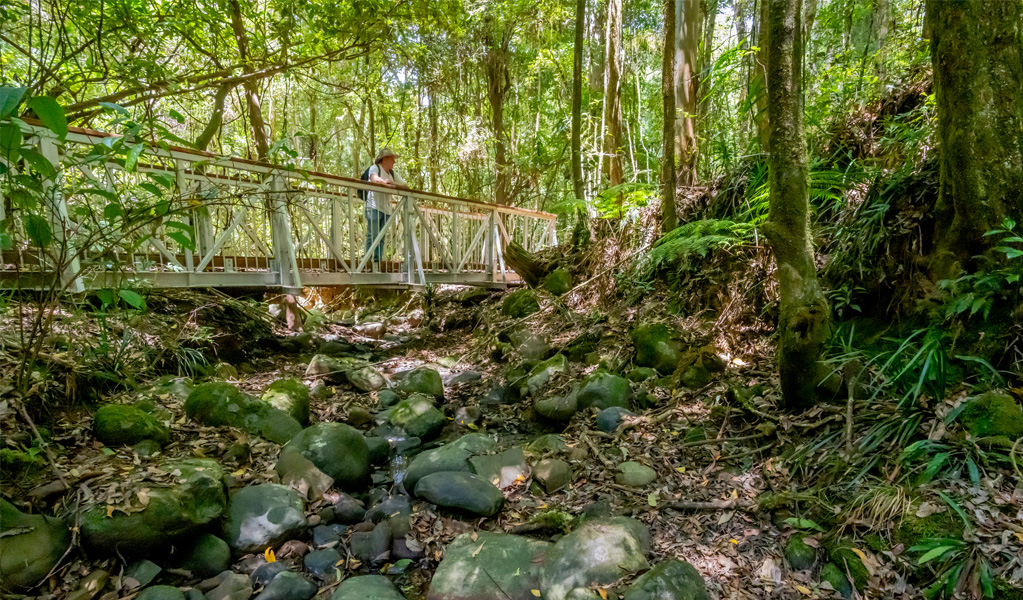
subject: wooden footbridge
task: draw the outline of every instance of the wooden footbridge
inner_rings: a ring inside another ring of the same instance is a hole
[[[555,215],[421,191],[392,189],[351,178],[223,156],[162,144],[136,143],[125,146],[123,138],[99,131],[72,128],[62,142],[45,127],[29,123],[21,129],[56,172],[43,180],[43,204],[53,241],[43,247],[26,241],[2,252],[0,288],[62,288],[70,291],[138,285],[157,287],[263,287],[295,295],[305,286],[421,287],[432,283],[501,287],[519,282],[519,278],[504,262],[503,247],[513,240],[532,252],[556,244]],[[367,249],[365,207],[358,190],[391,193],[393,215]],[[123,206],[152,206],[150,216],[128,225]],[[373,269],[373,249],[383,247],[383,260]],[[25,219],[15,214],[15,221],[23,228]],[[4,220],[4,202],[0,202],[0,221]]]

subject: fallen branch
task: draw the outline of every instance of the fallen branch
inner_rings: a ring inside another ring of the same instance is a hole
[[[700,501],[680,502],[665,504],[663,508],[669,508],[681,511],[693,511],[708,510],[749,509],[755,507],[754,503],[746,501],[741,502],[737,499],[730,500]]]
[[[586,444],[597,458],[609,469],[613,469],[615,465],[611,460],[604,457],[595,444],[589,438],[586,433],[581,433],[579,439]]]

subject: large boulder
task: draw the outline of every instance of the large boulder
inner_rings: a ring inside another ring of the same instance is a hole
[[[223,471],[215,461],[204,459],[171,460],[158,466],[159,471],[172,475],[171,482],[159,485],[149,481],[137,490],[128,490],[125,495],[138,510],[108,512],[107,505],[97,505],[85,511],[82,517],[81,530],[83,543],[88,549],[101,553],[143,553],[165,548],[168,542],[189,537],[202,530],[223,514],[227,503]]]
[[[225,538],[229,546],[238,553],[248,553],[261,552],[270,547],[302,534],[307,526],[302,498],[294,491],[284,486],[270,483],[244,487],[232,496],[227,511],[227,517],[224,527]]]
[[[543,289],[556,296],[563,295],[572,289],[572,278],[571,274],[568,270],[561,268],[552,270],[544,280],[542,284]]]
[[[418,454],[409,464],[404,475],[403,481],[406,490],[412,491],[420,479],[432,473],[448,471],[472,472],[472,467],[469,460],[474,456],[490,453],[496,451],[497,447],[495,442],[483,435],[475,433],[465,435],[454,441],[439,447]]]
[[[309,600],[313,598],[319,589],[317,585],[302,575],[291,571],[284,571],[275,576],[264,588],[262,592],[257,596],[255,600]]]
[[[262,400],[274,407],[283,411],[288,414],[302,425],[308,425],[310,413],[310,388],[296,378],[285,378],[272,382],[262,394]]]
[[[212,426],[232,426],[263,437],[275,443],[284,444],[303,428],[291,415],[256,398],[241,392],[234,385],[224,382],[215,382],[196,386],[185,402],[185,410],[187,415],[205,425]]]
[[[537,541],[526,537],[481,531],[475,534],[462,534],[449,544],[430,584],[426,600],[537,600],[533,590],[540,590],[540,566],[545,554],[553,546],[549,542]]]
[[[469,461],[473,471],[476,475],[490,482],[499,488],[503,489],[528,478],[530,473],[530,468],[522,448],[514,447],[497,454],[473,456]]]
[[[973,438],[1004,436],[1013,442],[1023,435],[1023,410],[1010,395],[996,391],[991,391],[980,395],[968,401],[957,419]]]
[[[571,392],[563,396],[557,396],[539,397],[534,400],[534,409],[537,414],[546,419],[559,422],[569,421],[578,410],[577,398],[575,392]]]
[[[402,393],[407,395],[418,394],[422,394],[434,397],[438,399],[443,399],[444,395],[443,383],[440,374],[434,369],[427,367],[418,367],[410,371],[404,372],[398,375],[397,390]]]
[[[636,362],[638,366],[652,368],[665,375],[673,373],[682,359],[681,349],[673,331],[663,324],[653,323],[649,324],[642,324],[633,329],[630,335],[637,352]]]
[[[23,513],[4,499],[0,498],[0,590],[12,591],[33,586],[40,582],[60,560],[71,543],[71,534],[67,526],[58,519],[41,515],[31,515]]]
[[[358,390],[364,392],[371,392],[383,389],[387,383],[383,375],[369,365],[346,371],[346,377],[350,384]]]
[[[506,296],[502,304],[501,311],[504,315],[514,318],[523,318],[538,312],[540,308],[536,297],[533,291],[527,288],[523,288],[512,293]]]
[[[416,496],[439,506],[482,516],[492,516],[501,510],[505,499],[503,493],[492,483],[476,475],[463,472],[438,472],[426,476],[419,480],[415,487]]]
[[[597,414],[595,419],[598,430],[605,433],[612,433],[619,427],[626,416],[636,416],[632,412],[619,406],[612,406],[602,410]]]
[[[699,573],[690,563],[673,558],[668,558],[657,564],[654,568],[640,576],[625,592],[623,600],[710,600],[703,578]]]
[[[571,483],[573,475],[570,465],[565,461],[558,459],[543,459],[536,464],[533,470],[533,479],[546,493],[551,493],[560,489]]]
[[[108,446],[133,445],[144,440],[154,440],[162,446],[167,444],[170,440],[169,430],[152,415],[134,406],[119,404],[107,404],[98,409],[94,418],[94,432],[97,440]]]
[[[392,409],[389,419],[390,424],[403,430],[410,436],[426,439],[430,439],[439,435],[447,420],[443,413],[434,406],[432,397],[421,393],[416,393],[401,401]]]
[[[571,533],[560,539],[548,553],[543,565],[541,577],[541,588],[544,600],[565,600],[574,589],[610,585],[623,577],[645,569],[649,566],[645,556],[650,548],[650,536],[645,526],[637,520],[626,517],[613,517],[607,519],[588,521]]]
[[[568,363],[567,359],[564,355],[559,353],[548,359],[537,364],[532,369],[526,377],[522,378],[516,382],[521,397],[526,397],[535,394],[543,388],[551,379],[555,374],[567,371],[568,367]]]
[[[294,459],[295,454],[301,455],[322,472],[333,479],[335,485],[344,489],[353,489],[366,483],[370,471],[368,449],[364,436],[357,430],[348,425],[337,423],[318,423],[303,430],[293,437],[282,449],[277,469],[283,480],[286,473],[308,468],[300,462]]]
[[[798,534],[792,536],[786,544],[784,550],[787,561],[793,570],[809,570],[815,565],[817,557],[817,550],[805,542],[803,536]]]
[[[362,575],[347,579],[340,584],[331,597],[331,600],[405,600],[405,598],[386,577],[379,575]]]
[[[520,355],[523,359],[537,361],[541,360],[547,356],[550,352],[550,347],[544,337],[528,329],[524,328],[514,330],[509,333],[499,335],[499,339],[502,343],[506,343],[513,351]]]
[[[579,408],[587,408],[591,406],[601,410],[612,407],[628,408],[631,389],[627,379],[603,370],[598,370],[584,378],[577,394],[577,403]]]
[[[203,578],[212,577],[228,569],[231,562],[231,550],[225,541],[215,535],[206,533],[187,544],[182,553],[181,567],[192,572],[196,576]]]
[[[656,480],[656,471],[648,466],[632,461],[627,461],[618,465],[615,475],[615,481],[620,485],[631,487],[641,487],[649,484]]]

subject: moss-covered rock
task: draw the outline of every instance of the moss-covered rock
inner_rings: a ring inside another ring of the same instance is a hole
[[[233,495],[228,508],[224,525],[225,539],[231,548],[240,553],[262,552],[267,548],[287,540],[304,532],[307,526],[302,498],[295,491],[280,485],[267,483],[243,488]]]
[[[218,537],[208,533],[200,536],[186,546],[182,554],[181,567],[190,571],[195,575],[201,578],[207,578],[212,577],[228,569],[231,561],[231,552],[227,543]]]
[[[108,404],[101,407],[96,413],[94,419],[94,432],[97,439],[108,446],[132,445],[149,438],[165,446],[170,440],[169,430],[151,415],[133,406],[117,404]]]
[[[63,556],[71,542],[71,535],[67,526],[58,519],[41,515],[31,515],[23,513],[4,499],[0,498],[0,589],[10,591],[33,586],[43,579]]]
[[[170,542],[187,537],[200,531],[222,515],[227,504],[222,468],[214,461],[204,459],[167,461],[159,466],[160,471],[174,476],[167,484],[157,485],[151,482],[145,483],[145,503],[138,498],[143,488],[128,490],[125,495],[138,510],[129,514],[116,510],[109,514],[106,505],[98,505],[87,510],[82,517],[81,529],[83,542],[87,548],[104,554],[121,553],[148,552],[163,548]]]
[[[653,368],[662,374],[669,374],[674,372],[682,358],[680,346],[675,337],[675,333],[665,325],[657,323],[640,324],[629,333],[637,352],[636,362],[637,366]]]
[[[434,574],[426,600],[480,599],[493,599],[524,600],[535,597],[533,590],[540,590],[539,579],[542,559],[552,544],[521,536],[481,531],[477,533],[459,535],[445,550],[445,555]],[[355,600],[355,597],[345,597],[343,600]]]
[[[819,579],[823,582],[827,582],[839,593],[845,598],[850,598],[853,593],[853,587],[850,583],[844,572],[834,563],[829,562],[822,568]]]
[[[523,318],[538,312],[540,308],[539,303],[533,291],[527,288],[523,288],[512,293],[505,297],[501,310],[504,315],[514,318]]]
[[[784,550],[786,558],[793,570],[807,570],[812,568],[816,562],[816,549],[805,542],[802,535],[796,534],[789,539]]]
[[[310,412],[310,388],[296,378],[286,378],[275,381],[268,386],[262,395],[262,400],[290,415],[303,426],[308,425]]]
[[[645,556],[650,548],[650,536],[648,530],[640,521],[626,517],[614,517],[606,519],[589,520],[571,533],[559,539],[542,563],[541,588],[545,600],[566,600],[574,589],[609,585],[628,575],[645,569],[649,566]]]
[[[1005,436],[1013,440],[1023,436],[1023,410],[1010,395],[992,390],[967,401],[966,406],[959,415],[958,420],[967,431],[975,438]]]
[[[829,556],[832,562],[839,566],[843,574],[847,572],[852,578],[856,589],[861,591],[865,590],[871,574],[860,558],[858,553],[849,544],[839,544],[831,549]]]
[[[407,395],[416,394],[423,394],[432,396],[438,399],[443,399],[444,395],[444,391],[442,379],[439,373],[434,369],[427,367],[419,367],[400,375],[397,387],[399,392]]]
[[[582,380],[577,396],[577,403],[580,408],[587,408],[591,406],[601,410],[611,407],[628,408],[631,389],[628,380],[605,370],[599,369]]]
[[[300,423],[287,413],[267,403],[239,391],[234,385],[224,382],[216,382],[198,385],[188,397],[185,403],[185,410],[187,415],[205,425],[212,426],[233,426],[263,437],[275,443],[284,444],[302,429]]]
[[[535,365],[526,377],[519,379],[516,383],[520,396],[525,397],[536,394],[545,386],[556,373],[565,372],[568,368],[568,363],[567,359],[564,355],[559,353],[546,360]]]
[[[39,455],[34,456],[26,452],[9,448],[4,448],[0,450],[0,481],[6,482],[19,477],[32,474],[44,466],[45,462]]]
[[[304,481],[314,489],[322,487],[310,481],[307,472],[308,466],[296,459],[295,454],[300,455],[333,480],[335,485],[343,489],[354,489],[364,484],[368,479],[370,467],[368,446],[362,434],[351,426],[339,423],[318,423],[298,433],[282,448],[277,468],[282,481]]]
[[[474,456],[490,453],[496,451],[497,447],[494,441],[480,434],[471,433],[465,435],[454,441],[439,447],[418,454],[409,464],[404,477],[404,485],[407,490],[413,490],[420,479],[432,473],[446,471],[472,472],[472,467],[469,460]]]
[[[638,578],[626,591],[624,595],[624,600],[710,600],[703,578],[695,568],[690,563],[673,558],[668,558],[659,563],[652,569]]]
[[[571,274],[568,270],[561,268],[553,270],[544,280],[542,284],[543,289],[556,296],[560,296],[571,290],[572,286],[572,278]]]
[[[637,367],[628,372],[626,377],[629,381],[636,382],[640,382],[655,378],[657,377],[657,373],[655,369],[647,367]]]
[[[431,397],[424,394],[416,393],[398,403],[392,410],[389,419],[389,423],[404,430],[408,435],[425,439],[430,439],[438,435],[446,423],[446,418],[442,412],[434,406],[434,402]]]
[[[917,545],[923,540],[931,538],[961,537],[964,532],[964,526],[962,520],[949,511],[933,514],[922,518],[908,513],[894,531],[893,540],[897,543],[901,543],[907,548]]]
[[[539,397],[535,399],[533,404],[535,412],[542,417],[553,421],[562,422],[570,420],[574,414],[578,411],[578,407],[575,394],[570,393],[563,396],[557,396]]]

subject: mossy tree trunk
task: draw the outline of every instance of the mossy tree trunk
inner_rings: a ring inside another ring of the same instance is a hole
[[[1023,0],[927,0],[926,17],[930,36],[937,110],[940,171],[940,188],[936,211],[935,248],[932,273],[936,280],[956,276],[962,267],[973,271],[973,257],[984,254],[998,239],[984,234],[1000,225],[1005,216],[1023,220]]]
[[[829,310],[816,274],[810,229],[807,156],[802,105],[802,33],[801,22],[802,0],[764,0],[768,11],[767,87],[768,91],[770,194],[769,219],[765,229],[776,260],[779,291],[778,359],[783,403],[787,409],[801,409],[813,405],[817,398],[816,388],[821,370],[820,359],[829,324]]]
[[[672,231],[677,225],[677,215],[675,202],[676,178],[674,155],[675,151],[674,137],[676,120],[674,60],[675,32],[675,0],[661,0],[664,16],[664,38],[662,54],[662,86],[663,112],[661,174],[662,198],[662,228],[664,233]]]

